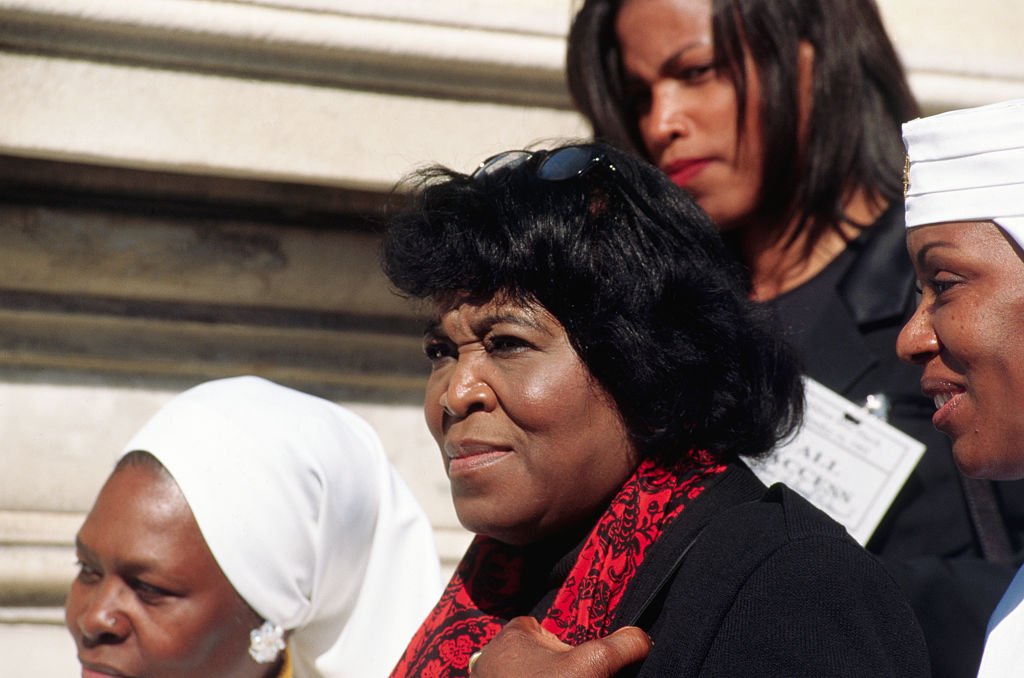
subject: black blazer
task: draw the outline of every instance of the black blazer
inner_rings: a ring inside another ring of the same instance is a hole
[[[892,404],[889,422],[928,446],[925,453],[867,546],[869,551],[879,555],[911,600],[928,640],[935,676],[945,678],[972,678],[976,675],[988,618],[1024,556],[1024,482],[991,483],[1016,557],[1012,565],[998,565],[984,561],[947,438],[932,428],[933,403],[920,394],[920,368],[900,362],[895,351],[897,334],[916,307],[915,275],[906,250],[902,203],[892,205],[879,220],[849,247],[856,253],[853,261],[828,298],[821,300],[821,314],[798,346],[806,374],[855,402],[863,402],[868,394],[884,394]]]
[[[637,623],[650,634],[655,645],[645,661],[624,673],[648,677],[776,676],[781,677],[889,676],[907,678],[930,676],[926,646],[910,606],[888,572],[836,523],[782,484],[767,490],[743,464],[735,464],[725,471],[673,522],[648,554],[616,610],[614,628]]]

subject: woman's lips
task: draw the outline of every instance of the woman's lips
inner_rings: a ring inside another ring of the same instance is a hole
[[[948,434],[951,427],[951,421],[965,392],[963,388],[943,379],[925,378],[922,382],[922,392],[928,397],[932,398],[937,411],[933,414],[932,421],[935,428]]]
[[[87,662],[81,662],[82,666],[82,678],[109,678],[113,677],[120,678],[128,675],[111,667],[100,664],[96,664]]]
[[[936,429],[945,432],[950,428],[951,420],[964,394],[960,393],[947,393],[933,397],[938,409],[933,415],[932,419],[933,425]]]
[[[684,188],[708,166],[711,162],[711,158],[697,158],[693,159],[683,159],[672,162],[662,168],[664,171],[676,185]]]
[[[449,442],[445,444],[444,450],[448,463],[448,473],[449,477],[482,469],[499,462],[513,452],[509,449],[498,445],[482,443],[465,443],[457,444]]]

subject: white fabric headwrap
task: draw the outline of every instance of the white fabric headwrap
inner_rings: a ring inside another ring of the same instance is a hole
[[[363,419],[336,404],[252,376],[207,382],[182,393],[165,405],[133,438],[124,451],[143,450],[157,457],[178,483],[217,562],[237,592],[264,618],[292,632],[289,642],[297,678],[342,678],[386,676],[441,592],[439,566],[430,525],[410,491],[387,460],[377,435]]]
[[[964,221],[994,221],[1024,249],[1024,98],[975,108],[952,111],[908,122],[903,125],[903,137],[908,153],[908,184],[906,194],[906,224],[908,228],[934,223]]]

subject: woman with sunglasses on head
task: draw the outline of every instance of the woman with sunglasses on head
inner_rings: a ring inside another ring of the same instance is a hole
[[[903,253],[902,173],[904,161],[899,125],[919,112],[874,0],[585,0],[569,36],[568,81],[576,106],[590,120],[596,136],[652,161],[708,212],[747,271],[750,297],[771,306],[796,348],[807,375],[855,403],[869,405],[878,416],[926,445],[926,451],[866,546],[883,560],[911,598],[928,638],[937,677],[964,677],[976,672],[986,619],[997,600],[990,582],[1007,583],[1014,570],[1007,560],[1024,556],[1024,488],[961,478],[951,458],[948,442],[930,426],[930,403],[919,395],[916,375],[898,360],[893,349],[900,328],[915,304],[913,272]],[[986,544],[1010,542],[1017,552]]]
[[[898,349],[903,360],[923,367],[920,383],[923,394],[935,400],[934,425],[951,439],[955,461],[967,476],[1004,480],[1024,478],[1024,310],[1024,99],[915,120],[903,126],[908,155],[908,185],[906,205],[907,245],[921,291],[920,305],[899,336]],[[1018,573],[990,619],[979,678],[1007,678],[1024,674],[1024,569]]]
[[[764,455],[800,421],[802,388],[796,360],[759,309],[745,298],[741,273],[706,215],[654,167],[605,145],[588,145],[496,155],[471,176],[440,168],[425,173],[410,211],[394,218],[384,240],[385,271],[400,292],[432,303],[423,346],[432,366],[425,397],[426,422],[440,449],[459,520],[477,535],[437,605],[414,637],[392,676],[532,675],[526,665],[490,659],[486,646],[512,618],[529,615],[559,643],[583,648],[625,626],[637,625],[655,641],[637,672],[651,676],[928,676],[926,649],[912,612],[888,573],[834,522],[782,485],[767,490],[738,457]],[[621,661],[644,655],[647,643],[627,633],[597,652],[616,651]],[[572,666],[545,669],[545,675],[595,667],[584,656],[571,655]]]
[[[76,644],[84,678],[340,678],[386,675],[440,590],[439,566],[430,525],[410,492],[389,463],[374,432],[366,422],[337,404],[254,377],[241,377],[204,383],[173,398],[135,435],[103,487],[75,539],[80,568],[66,603],[66,622]]]

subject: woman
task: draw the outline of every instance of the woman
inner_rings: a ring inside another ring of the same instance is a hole
[[[1024,415],[1020,406],[1024,395],[1024,328],[1024,99],[915,120],[904,127],[909,163],[907,199],[907,246],[922,291],[920,305],[899,336],[898,350],[903,360],[924,367],[920,382],[923,393],[935,401],[934,426],[951,438],[953,454],[959,467],[969,476],[1004,480],[1024,478]],[[1019,572],[991,618],[979,676],[986,678],[1024,676],[1024,570]]]
[[[386,675],[435,597],[441,579],[430,526],[414,498],[386,459],[378,438],[366,422],[333,403],[251,376],[204,383],[172,399],[132,438],[75,539],[80,568],[66,604],[66,623],[75,641],[85,678],[112,676],[254,678],[329,678]]]
[[[737,457],[764,455],[797,424],[802,404],[797,362],[763,317],[744,297],[741,271],[729,258],[714,226],[697,206],[654,168],[607,146],[585,144],[538,152],[510,151],[487,161],[471,177],[439,168],[426,174],[413,211],[395,218],[384,241],[385,271],[398,290],[433,304],[423,346],[432,366],[424,403],[428,426],[439,447],[460,522],[478,535],[392,676],[466,676],[478,653],[513,616],[532,615],[564,644],[579,645],[635,623],[651,635],[655,645],[638,670],[649,676],[774,675],[928,675],[926,651],[911,611],[888,574],[837,525],[782,485],[767,491]]]
[[[576,105],[590,119],[596,135],[649,159],[695,198],[717,223],[749,274],[749,296],[771,305],[798,351],[807,375],[854,402],[870,405],[879,416],[928,446],[926,452],[866,546],[881,557],[908,594],[924,627],[938,676],[969,676],[976,671],[986,619],[1014,570],[1008,561],[1024,555],[1024,485],[994,486],[986,481],[962,481],[951,459],[947,441],[930,426],[930,404],[918,394],[916,373],[898,360],[892,347],[915,302],[913,272],[903,253],[902,148],[899,125],[919,112],[873,0],[587,0],[575,21],[569,38],[568,79]]]

